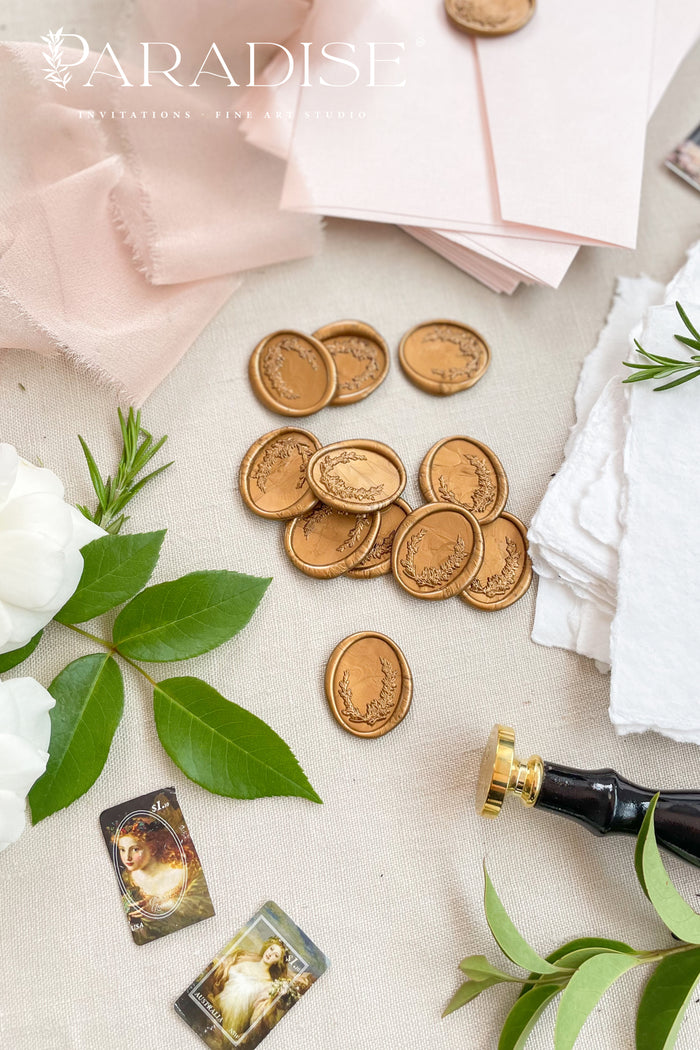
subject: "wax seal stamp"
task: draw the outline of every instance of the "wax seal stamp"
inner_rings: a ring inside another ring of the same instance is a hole
[[[494,520],[504,508],[508,494],[507,477],[500,461],[493,451],[481,442],[469,437],[456,436],[443,439],[435,444],[428,452],[421,466],[419,478],[421,489],[426,500],[452,503],[471,512],[478,521],[483,524]]]
[[[362,322],[349,320],[335,322],[324,326],[313,333],[314,338],[323,343],[333,356],[337,371],[337,387],[331,405],[343,405],[360,401],[376,390],[386,377],[390,364],[390,352],[385,340],[373,327]]]
[[[253,444],[246,454],[241,464],[239,476],[239,487],[243,500],[253,512],[264,518],[278,520],[290,519],[311,509],[318,500],[308,485],[306,473],[308,463],[314,453],[321,448],[321,443],[312,433],[295,427],[284,427],[266,434]]]
[[[374,578],[391,573],[391,559],[394,536],[398,527],[411,512],[411,507],[400,498],[380,512],[381,518],[380,527],[376,540],[368,553],[356,567],[348,571],[347,575],[353,578],[364,579]]]
[[[342,575],[349,569],[357,565],[371,549],[380,528],[380,516],[378,512],[359,514],[346,514],[320,503],[310,511],[288,522],[285,531],[285,550],[292,563],[303,572],[312,577],[329,579]]]
[[[327,665],[325,677],[325,691],[332,713],[341,726],[353,735],[360,737],[378,737],[387,733],[402,721],[410,707],[413,689],[412,676],[406,659],[398,645],[385,635],[374,632],[361,632],[344,639],[334,650]]]
[[[473,580],[482,562],[484,545],[479,525],[472,514],[460,507],[447,503],[433,503],[412,512],[397,529],[392,549],[392,572],[403,589],[413,596],[429,600],[443,600],[458,594]]]
[[[265,406],[278,413],[290,416],[305,416],[315,413],[329,403],[334,396],[337,382],[337,372],[332,355],[319,341],[303,333],[292,330],[280,330],[267,336],[258,343],[251,356],[249,364],[249,377],[254,393]]]
[[[510,34],[525,26],[533,16],[536,6],[535,0],[445,0],[445,10],[450,21],[461,30],[477,36],[497,36]]]
[[[320,501],[347,513],[359,513],[379,510],[394,502],[404,489],[406,482],[405,468],[394,451],[382,443],[368,440],[353,440],[339,442],[325,446],[311,457],[307,469],[309,485]]]
[[[488,367],[490,360],[490,349],[483,337],[473,329],[459,322],[439,320],[420,324],[409,330],[402,338],[399,347],[399,361],[406,375],[416,386],[433,395],[446,396],[472,387],[481,377]]]
[[[484,540],[484,559],[478,575],[460,595],[461,600],[477,608],[487,610],[497,610],[505,608],[513,604],[527,592],[532,579],[532,566],[527,551],[527,538],[525,525],[513,515],[504,512],[497,518],[481,527]]]

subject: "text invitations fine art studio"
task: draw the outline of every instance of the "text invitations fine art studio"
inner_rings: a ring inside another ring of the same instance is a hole
[[[0,1050],[483,1050],[700,1050],[700,0],[0,0]]]

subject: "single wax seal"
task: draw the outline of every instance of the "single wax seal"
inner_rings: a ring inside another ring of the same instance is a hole
[[[337,386],[331,405],[343,405],[360,401],[376,390],[386,377],[390,363],[389,349],[384,339],[373,327],[362,322],[349,320],[335,322],[324,326],[313,333],[314,338],[320,341],[333,356],[337,371]]]
[[[241,464],[239,476],[239,487],[243,500],[253,512],[264,518],[279,520],[286,520],[304,513],[312,508],[318,501],[308,485],[306,470],[308,463],[315,451],[321,448],[321,442],[311,433],[296,427],[284,427],[266,434],[253,444],[246,454]]]
[[[444,396],[467,389],[475,384],[485,372],[490,362],[490,348],[480,334],[466,325],[454,321],[438,320],[417,325],[404,335],[399,345],[399,361],[405,373],[413,383],[430,394]]]
[[[470,511],[481,524],[488,523],[497,517],[505,506],[508,494],[508,484],[505,472],[497,456],[489,447],[470,437],[455,436],[440,440],[430,449],[422,463],[419,476],[421,490],[426,500],[452,503]]]
[[[255,348],[249,362],[249,378],[255,394],[265,406],[280,414],[291,416],[305,416],[315,413],[329,403],[334,395],[337,382],[337,371],[331,354],[320,342],[312,337],[293,330],[281,330],[266,336]]]
[[[332,713],[341,726],[353,735],[360,737],[379,737],[393,729],[403,720],[411,704],[413,687],[410,669],[402,651],[390,638],[376,632],[361,632],[344,639],[333,652],[327,665],[325,677],[325,691]]]
[[[380,516],[378,512],[355,515],[345,514],[321,503],[311,511],[288,522],[285,532],[285,550],[292,563],[307,575],[318,578],[332,578],[342,575],[360,562],[372,547],[380,527]]]
[[[352,578],[365,579],[373,578],[391,573],[391,556],[394,537],[399,524],[411,513],[411,507],[400,498],[380,512],[381,518],[380,528],[376,540],[368,553],[356,567],[348,571],[347,575]]]
[[[445,10],[450,21],[458,28],[473,35],[484,36],[498,36],[513,33],[527,24],[534,14],[536,5],[535,0],[445,0]]]
[[[498,610],[513,604],[527,592],[532,578],[532,566],[527,551],[527,539],[526,528],[518,518],[508,513],[504,513],[491,522],[481,526],[484,539],[484,559],[478,575],[460,595],[461,600],[477,608],[487,610]]]
[[[307,475],[310,486],[320,501],[347,513],[356,513],[379,510],[394,502],[404,489],[406,482],[405,468],[394,451],[382,443],[368,440],[352,440],[339,442],[325,446],[312,457],[307,468]]]
[[[449,503],[433,503],[412,512],[397,529],[392,550],[392,572],[403,589],[413,596],[429,600],[442,600],[458,594],[473,580],[481,565],[484,545],[480,527],[474,516],[463,508]]]

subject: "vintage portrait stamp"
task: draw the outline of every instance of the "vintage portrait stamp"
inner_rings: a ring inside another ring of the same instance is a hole
[[[101,829],[116,873],[123,904],[134,941],[140,945],[214,915],[214,910],[201,864],[173,788],[166,788],[105,810],[100,816]]]
[[[666,159],[666,166],[682,178],[697,190],[700,190],[700,124],[685,140],[676,147]]]
[[[250,1050],[258,1046],[269,1032],[327,969],[328,959],[275,903],[268,901],[232,939],[175,1003],[175,1009],[211,1050],[229,1050],[232,1046]]]

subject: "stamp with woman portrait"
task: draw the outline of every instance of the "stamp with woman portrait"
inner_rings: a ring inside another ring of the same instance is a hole
[[[268,901],[232,939],[211,963],[176,1001],[174,1008],[211,1050],[230,1050],[234,1046],[250,1050],[259,1045],[269,1032],[327,969],[328,960],[295,923],[275,903]]]
[[[134,941],[140,945],[214,915],[214,910],[202,867],[173,788],[166,789],[139,797],[104,811],[100,816],[100,824],[119,884],[123,905]]]

